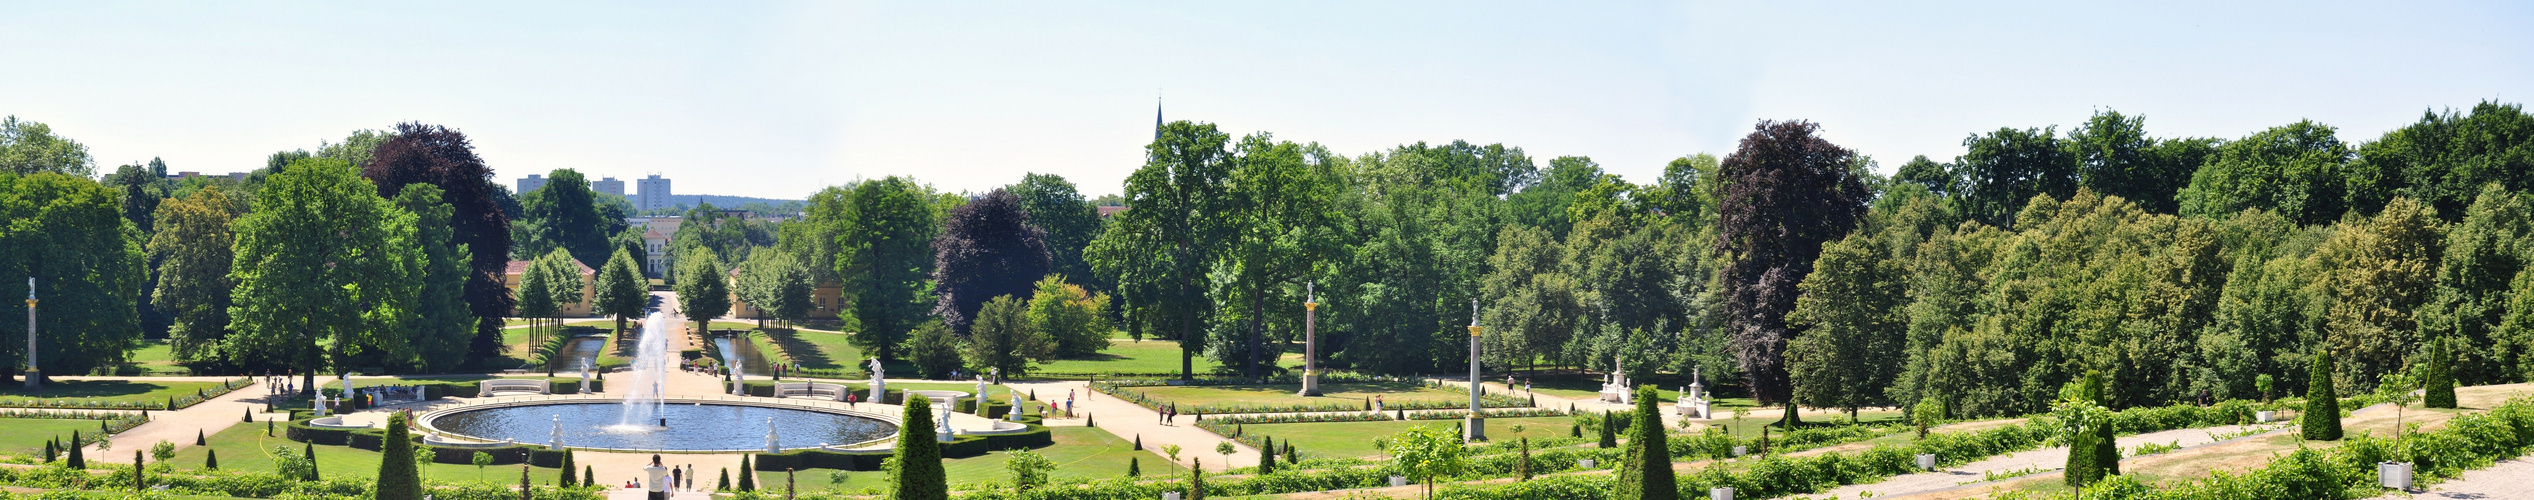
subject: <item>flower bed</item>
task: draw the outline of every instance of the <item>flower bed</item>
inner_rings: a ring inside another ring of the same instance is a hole
[[[210,388],[199,390],[190,395],[173,395],[162,401],[102,401],[86,399],[21,399],[0,401],[0,408],[30,408],[108,410],[164,411],[186,408],[229,393],[253,383],[251,379],[241,378],[232,380],[225,380]]]

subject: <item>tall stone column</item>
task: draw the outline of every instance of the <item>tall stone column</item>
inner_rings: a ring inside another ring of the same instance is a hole
[[[1315,284],[1306,283],[1306,290],[1305,351],[1305,360],[1299,396],[1311,397],[1322,396],[1317,386],[1316,353],[1316,299]]]
[[[1478,313],[1477,300],[1473,298],[1472,303],[1473,310],[1472,321],[1469,327],[1469,374],[1468,378],[1470,399],[1468,416],[1465,418],[1464,437],[1466,441],[1485,441],[1485,422],[1482,411],[1481,396],[1483,389],[1480,374],[1480,359],[1481,351],[1480,336],[1483,328],[1478,324]]]
[[[29,276],[27,284],[28,295],[26,299],[27,309],[27,345],[24,389],[28,391],[39,391],[43,390],[41,373],[38,362],[37,329],[37,315],[36,278]]]

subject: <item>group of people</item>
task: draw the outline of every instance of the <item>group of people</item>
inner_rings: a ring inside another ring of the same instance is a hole
[[[358,394],[368,396],[373,404],[389,404],[399,402],[419,402],[424,400],[426,396],[425,388],[418,386],[396,385],[383,385],[370,387],[360,387],[355,390]]]
[[[642,469],[648,478],[633,478],[624,483],[626,489],[645,489],[649,500],[667,500],[671,491],[698,491],[696,481],[701,477],[695,472],[692,463],[673,468],[664,466],[659,455],[652,455],[650,464]]]

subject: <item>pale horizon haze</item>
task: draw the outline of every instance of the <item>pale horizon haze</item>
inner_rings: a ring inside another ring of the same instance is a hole
[[[261,168],[266,156],[412,120],[462,130],[504,183],[559,168],[628,181],[655,173],[673,179],[675,193],[794,199],[851,179],[905,174],[948,191],[984,192],[1033,172],[1063,174],[1092,196],[1117,192],[1151,137],[1157,99],[1169,119],[1215,123],[1234,135],[1262,132],[1356,156],[1414,142],[1521,146],[1542,168],[1553,156],[1586,156],[1633,182],[1650,182],[1667,160],[1695,153],[1728,154],[1759,119],[1810,119],[1834,142],[1874,157],[1887,173],[1916,154],[1949,161],[1966,135],[2008,127],[2074,126],[2099,108],[2144,116],[2151,136],[2232,138],[2306,118],[2333,126],[2353,145],[2417,120],[2425,110],[2466,109],[2483,100],[2523,104],[2534,89],[2534,3],[2524,2],[1351,2],[1205,3],[459,2],[440,4],[77,2],[0,4],[0,113],[43,123],[89,147],[101,170],[161,156],[173,171],[232,172]]]

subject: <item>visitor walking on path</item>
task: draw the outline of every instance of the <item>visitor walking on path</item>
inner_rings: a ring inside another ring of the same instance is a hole
[[[647,499],[652,500],[668,500],[668,491],[665,481],[668,477],[668,469],[662,466],[661,458],[656,454],[652,456],[650,465],[643,468],[648,481],[644,483],[647,491]]]

